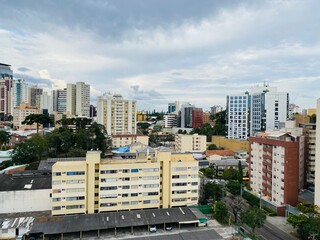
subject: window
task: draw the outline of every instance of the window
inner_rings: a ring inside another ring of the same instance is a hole
[[[69,205],[71,206],[66,206],[66,209],[80,209],[84,208],[84,205]]]
[[[145,176],[144,175],[143,180],[158,180],[159,178],[159,176]]]
[[[138,193],[131,193],[131,197],[137,197],[138,195]]]
[[[130,185],[124,185],[123,187],[122,185],[122,189],[130,189]]]
[[[60,202],[61,200],[61,198],[52,198],[52,201],[55,202]]]
[[[102,203],[101,202],[100,207],[108,207],[117,206],[117,203]]]
[[[145,192],[144,191],[143,196],[155,196],[160,194],[157,192]]]
[[[54,172],[53,171],[52,176],[61,176],[61,172]]]
[[[173,188],[174,187],[177,186],[187,186],[187,183],[185,182],[181,183],[172,183]]]
[[[117,182],[117,178],[103,178],[99,181],[104,182]]]
[[[115,174],[119,171],[115,170],[103,170],[99,172],[102,174]]]
[[[86,198],[83,196],[79,196],[75,197],[67,197],[66,200],[68,201],[72,201],[83,200]]]
[[[140,171],[137,169],[131,169],[131,173],[136,173]]]
[[[145,168],[144,167],[143,172],[159,172],[159,168]]]
[[[79,180],[68,180],[67,179],[66,184],[81,184],[85,183],[85,180],[83,179]]]
[[[159,184],[145,184],[144,183],[143,188],[158,188],[159,186]]]
[[[52,208],[53,211],[60,210],[61,210],[61,206],[56,206]]]
[[[198,182],[191,182],[191,185],[194,186],[198,185]]]
[[[100,190],[117,190],[117,186],[108,186],[106,187],[100,187]]]
[[[101,194],[100,199],[116,198],[117,198],[117,194],[104,194],[106,195],[102,195]]]
[[[52,180],[52,185],[60,185],[61,184],[61,180],[54,180],[53,182]]]
[[[71,193],[80,192],[84,192],[85,190],[85,188],[68,188],[70,189],[66,189],[66,193]]]
[[[85,175],[85,171],[70,171],[72,172],[67,172],[67,176],[80,175]]]

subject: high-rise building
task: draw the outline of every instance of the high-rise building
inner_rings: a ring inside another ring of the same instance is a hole
[[[198,201],[198,162],[194,159],[192,154],[172,153],[168,151],[160,150],[156,152],[152,149],[148,147],[137,152],[136,159],[125,159],[121,160],[107,159],[100,159],[100,151],[94,151],[87,152],[86,160],[82,161],[66,161],[56,162],[52,168],[52,215],[97,213],[112,211],[159,208],[167,208],[183,206],[196,205]]]
[[[185,128],[192,128],[192,110],[196,109],[195,108],[195,106],[190,104],[191,103],[184,103],[186,104],[182,104],[179,112],[178,119],[178,127]]]
[[[279,129],[281,128],[280,123],[284,123],[288,119],[289,99],[288,93],[278,92],[276,87],[269,87],[266,83],[264,86],[256,86],[251,89],[251,93],[247,92],[244,94],[236,96],[227,96],[227,110],[228,138],[241,139],[247,139],[248,136],[252,136],[256,133],[261,131]]]
[[[215,115],[215,114],[220,112],[223,111],[223,107],[219,105],[215,105],[211,107],[210,110],[211,115]]]
[[[48,92],[43,92],[39,97],[40,102],[39,107],[41,109],[47,109],[49,114],[51,114],[53,111],[53,107],[52,105],[53,103],[51,95],[48,94]]]
[[[11,90],[12,86],[13,72],[11,69],[11,65],[0,63],[0,119],[3,120],[10,114],[12,114],[11,103]]]
[[[316,122],[316,146],[315,165],[315,195],[314,193],[315,197],[314,204],[318,206],[320,206],[320,117],[317,117]],[[320,116],[320,97],[317,101],[317,108],[316,115],[319,116]]]
[[[124,100],[122,96],[118,94],[113,95],[105,93],[103,96],[99,96],[97,100],[97,122],[105,126],[108,134],[110,135],[121,134],[136,134],[136,111],[137,113],[136,106],[136,101]]]
[[[176,114],[178,113],[180,109],[180,105],[179,101],[174,101],[176,102],[168,103],[168,112],[166,113],[170,114],[171,113]]]
[[[303,128],[303,135],[307,137],[307,158],[306,165],[307,163],[306,171],[307,175],[306,176],[306,180],[309,186],[314,186],[315,180],[315,173],[316,153],[316,124],[314,123],[299,123],[299,127]]]
[[[28,102],[31,106],[35,106],[39,108],[40,106],[40,95],[42,95],[43,91],[43,89],[36,86],[32,86],[28,88]]]
[[[305,180],[305,138],[302,134],[302,129],[295,128],[297,129],[286,129],[278,131],[273,131],[262,133],[257,133],[257,136],[249,138],[250,145],[249,152],[250,180],[250,186],[255,194],[261,194],[261,198],[275,206],[284,208],[287,203],[294,206],[298,203],[299,190],[304,188]],[[294,135],[290,133],[294,131]]]
[[[67,111],[67,89],[65,88],[63,89],[54,90],[52,91],[53,107],[53,112],[56,112],[60,114],[65,114]]]
[[[201,108],[197,108],[192,110],[192,128],[198,128],[202,126],[204,121],[203,120],[203,110]]]
[[[11,79],[12,81],[13,77],[13,71],[11,69],[11,65],[0,63],[0,79]]]
[[[28,86],[25,81],[25,79],[15,79],[17,80],[13,80],[12,84],[11,95],[11,112],[13,112],[13,109],[23,103],[28,104],[29,95],[28,94]]]
[[[78,82],[75,84],[67,84],[67,113],[72,116],[76,115],[79,116],[85,116],[89,117],[90,115],[90,85],[88,85],[83,82]]]
[[[227,96],[227,138],[232,139],[246,140],[249,134],[249,96],[246,94],[242,94],[244,95],[239,95]]]

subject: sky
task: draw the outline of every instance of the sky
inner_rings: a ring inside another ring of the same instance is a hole
[[[215,105],[225,106],[227,95],[243,93],[256,85],[261,85],[265,82],[283,92],[290,92],[290,102],[305,108],[316,107],[316,99],[320,97],[320,1],[316,0],[251,0],[244,1],[228,0],[109,0],[0,0],[0,62],[12,65],[15,78],[25,78],[27,82],[46,88],[65,88],[66,84],[82,81],[91,85],[91,102],[96,103],[96,98],[105,92],[120,93],[127,99],[138,100],[138,110],[166,110],[168,102],[176,101],[189,102],[206,110]]]

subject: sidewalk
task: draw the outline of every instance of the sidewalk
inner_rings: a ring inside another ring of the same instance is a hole
[[[290,236],[298,240],[296,231],[291,224],[287,222],[287,218],[278,216],[274,217],[270,217],[268,215],[266,221],[284,232],[288,233]]]

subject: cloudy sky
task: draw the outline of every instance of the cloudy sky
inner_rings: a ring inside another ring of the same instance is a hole
[[[290,92],[290,102],[297,104],[302,108],[315,107],[316,99],[320,97],[320,0],[269,0],[265,1],[207,0],[95,0],[0,0],[0,62],[11,64],[16,77],[24,77],[27,81],[44,87],[63,88],[68,83],[83,81],[90,84],[92,101],[105,92],[120,93],[126,98],[138,100],[138,109],[150,109],[165,110],[168,102],[177,100],[190,102],[206,110],[213,105],[225,105],[227,95],[248,91],[252,86],[266,82],[282,91]]]

